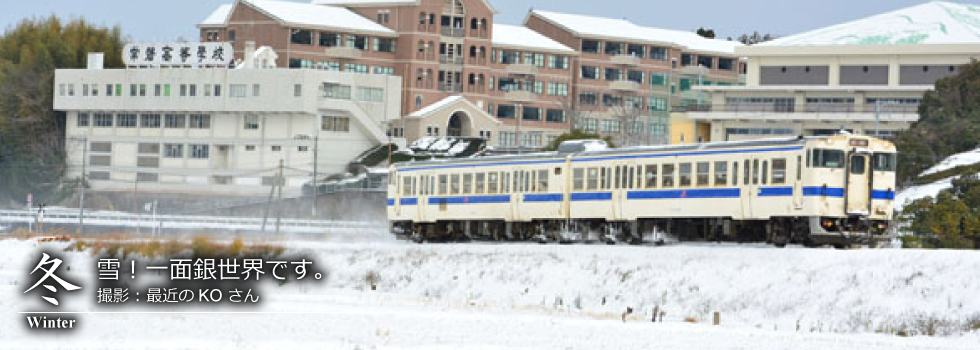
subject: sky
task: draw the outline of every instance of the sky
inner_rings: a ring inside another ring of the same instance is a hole
[[[624,18],[641,25],[661,28],[694,31],[700,27],[713,28],[719,38],[734,37],[755,32],[786,36],[922,3],[927,0],[680,0],[489,0],[499,13],[495,19],[497,23],[520,24],[531,8],[551,11],[592,15],[613,18]],[[5,29],[12,27],[21,19],[55,14],[64,18],[81,17],[97,24],[110,26],[119,25],[127,36],[136,41],[170,41],[181,38],[193,41],[198,38],[196,24],[205,18],[219,6],[233,0],[4,0],[0,13],[0,25]],[[959,2],[980,5],[980,0],[955,0]]]

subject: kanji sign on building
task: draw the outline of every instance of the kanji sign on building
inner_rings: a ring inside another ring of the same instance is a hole
[[[124,63],[128,66],[226,66],[230,64],[235,56],[232,45],[226,42],[206,42],[204,43],[147,43],[127,44],[122,52]]]

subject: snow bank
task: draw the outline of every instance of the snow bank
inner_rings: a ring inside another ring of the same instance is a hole
[[[923,172],[920,176],[928,175],[948,170],[960,166],[970,165],[980,163],[980,148],[974,150],[953,155],[945,159],[936,165]]]
[[[907,205],[916,200],[928,197],[936,198],[941,191],[952,187],[952,181],[959,177],[951,177],[927,184],[923,185],[913,186],[900,191],[896,195],[894,206],[894,210],[900,211]]]

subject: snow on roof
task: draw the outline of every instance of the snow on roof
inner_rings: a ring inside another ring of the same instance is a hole
[[[418,2],[418,0],[313,0],[311,4],[320,5],[331,5],[335,6],[340,5],[351,5],[355,6],[360,5],[375,5],[398,4],[414,4]]]
[[[765,46],[851,45],[892,45],[915,44],[980,44],[980,6],[947,2],[934,1],[926,3],[802,33],[759,44]]]
[[[450,96],[439,101],[429,105],[415,112],[410,114],[409,117],[423,117],[440,109],[450,105],[464,98],[458,94],[454,96]]]
[[[224,25],[228,18],[231,13],[232,8],[232,4],[224,4],[219,6],[216,10],[203,21],[198,25],[203,26],[217,26]]]
[[[395,32],[368,19],[352,11],[342,7],[324,6],[284,1],[260,0],[240,0],[235,4],[246,4],[253,7],[257,10],[288,24],[300,26],[307,26],[364,32],[389,35],[395,35]]]
[[[735,47],[742,46],[740,42],[704,38],[692,32],[646,27],[637,25],[624,19],[616,19],[533,10],[531,15],[535,15],[565,28],[579,35],[609,38],[619,38],[646,42],[663,43],[668,43],[686,47],[692,50],[731,54],[734,54]]]
[[[574,53],[574,50],[537,32],[523,26],[519,26],[500,24],[495,23],[492,27],[492,43],[495,45],[534,49],[541,49],[550,51],[554,51]]]

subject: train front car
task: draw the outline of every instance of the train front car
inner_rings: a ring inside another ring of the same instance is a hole
[[[890,142],[866,136],[848,135],[839,135],[812,139],[807,142],[807,170],[803,190],[805,205],[809,214],[810,233],[808,242],[815,244],[831,244],[839,246],[856,243],[869,244],[877,240],[885,239],[889,223],[892,218],[896,176],[896,147]]]

